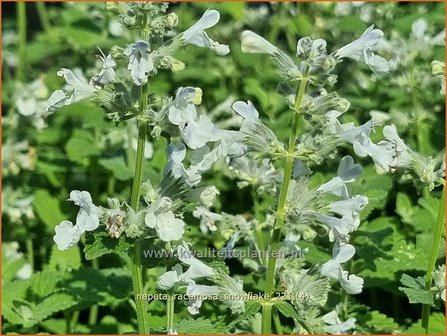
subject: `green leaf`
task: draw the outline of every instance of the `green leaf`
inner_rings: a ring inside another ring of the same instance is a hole
[[[78,270],[73,271],[65,282],[64,287],[70,294],[75,296],[77,300],[77,305],[72,309],[80,310],[96,304],[103,306],[111,306],[115,307],[130,297],[132,285],[128,270],[115,268],[103,269],[100,270],[82,267]]]
[[[255,301],[246,301],[245,304],[245,309],[244,313],[240,314],[238,317],[231,321],[230,326],[235,326],[239,323],[249,318],[259,311],[261,309],[261,305],[259,302]]]
[[[123,157],[119,156],[120,157],[117,157],[101,159],[98,161],[101,166],[112,173],[115,178],[121,181],[126,181],[132,178],[134,173],[133,172],[128,166],[125,161]]]
[[[275,302],[274,306],[277,308],[280,313],[286,317],[292,318],[295,320],[299,320],[299,316],[297,312],[293,306],[288,302],[283,300]]]
[[[97,231],[93,232],[87,232],[86,236],[86,240],[84,250],[85,256],[87,260],[91,260],[107,254],[116,253],[127,253],[127,251],[131,246],[130,240],[123,235],[118,239],[110,237],[105,231]]]
[[[49,268],[53,270],[63,272],[70,271],[73,269],[78,269],[81,265],[81,259],[80,250],[78,246],[76,245],[67,250],[63,251],[59,250],[55,244],[52,249],[49,264]]]
[[[174,328],[178,334],[223,334],[227,330],[227,326],[223,323],[214,321],[201,317],[197,319],[183,320],[176,324]]]
[[[62,278],[62,273],[47,269],[40,272],[34,273],[30,279],[31,283],[31,289],[33,293],[42,298],[47,296],[60,289],[56,288],[58,283]]]
[[[374,331],[374,333],[394,333],[394,332],[399,330],[400,328],[398,324],[391,318],[384,314],[379,312],[380,311],[372,311],[367,315],[371,318],[365,323],[370,329]]]
[[[37,215],[46,225],[49,230],[53,231],[55,226],[67,217],[60,211],[60,204],[57,198],[53,197],[48,191],[44,190],[38,190],[35,194],[33,202],[33,205]]]
[[[428,334],[433,335],[446,335],[446,322],[444,313],[431,313],[430,318]],[[422,335],[425,334],[425,330],[421,326],[421,320],[414,323],[407,329],[402,334],[418,334]]]
[[[40,322],[44,320],[53,314],[57,312],[65,310],[77,304],[77,299],[72,295],[68,293],[63,292],[59,292],[51,295],[47,297],[34,307],[33,316],[33,320],[23,324],[25,327],[29,327]]]
[[[389,281],[397,281],[402,271],[417,270],[425,270],[427,266],[426,252],[420,247],[407,240],[405,236],[398,230],[399,222],[393,217],[381,217],[371,221],[360,225],[359,229],[355,232],[353,242],[356,248],[359,259],[355,261],[354,268],[356,270],[360,269],[359,276],[365,277],[365,287],[384,287],[388,290],[393,290],[398,293],[397,288],[389,285]]]
[[[428,304],[432,304],[434,299],[434,293],[429,290],[425,290],[425,280],[421,277],[414,278],[406,274],[403,274],[400,280],[402,284],[407,287],[400,287],[398,288],[408,296],[409,302],[413,304],[416,303]]]
[[[6,319],[13,324],[22,324],[23,321],[22,312],[26,315],[27,307],[31,307],[31,304],[25,301],[25,297],[30,283],[29,281],[23,281],[19,280],[6,284],[2,282],[2,316]],[[23,304],[24,308],[20,308]]]
[[[95,139],[91,132],[86,131],[78,129],[74,131],[72,136],[66,145],[65,149],[70,160],[78,163],[84,159],[94,156],[99,154],[99,150],[97,147]]]

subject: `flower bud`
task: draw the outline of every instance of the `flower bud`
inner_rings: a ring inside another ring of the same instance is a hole
[[[436,61],[431,62],[432,70],[433,75],[444,75],[445,73],[445,64],[444,62]]]
[[[151,137],[156,140],[158,140],[160,138],[161,132],[162,131],[160,126],[157,125],[153,127],[151,133]]]
[[[177,14],[173,13],[169,13],[165,18],[166,26],[170,28],[173,28],[177,26],[178,24],[178,18]]]

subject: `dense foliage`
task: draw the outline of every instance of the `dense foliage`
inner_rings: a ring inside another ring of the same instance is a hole
[[[445,333],[445,53],[445,3],[185,3],[52,3],[2,4],[2,332],[27,334],[218,333],[344,334]]]

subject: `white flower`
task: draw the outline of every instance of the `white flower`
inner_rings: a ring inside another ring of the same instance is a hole
[[[205,187],[194,188],[188,192],[188,197],[191,201],[195,203],[199,203],[207,207],[210,207],[213,203],[216,196],[220,194],[219,190],[214,186],[203,186]]]
[[[167,146],[166,152],[168,161],[164,169],[164,173],[165,175],[170,172],[173,176],[173,177],[178,178],[182,177],[185,173],[185,169],[182,163],[186,156],[186,148],[183,143],[179,144],[172,144],[172,143]]]
[[[188,87],[177,90],[176,96],[168,110],[168,118],[171,123],[179,126],[180,134],[187,145],[192,149],[197,149],[204,146],[207,142],[219,140],[219,138],[213,123],[207,116],[201,115],[198,120],[196,120],[197,114],[195,106],[200,103],[202,91],[199,88]]]
[[[326,325],[325,327],[325,331],[330,334],[347,334],[347,331],[354,328],[355,326],[356,319],[351,317],[347,320],[343,322],[338,316],[339,312],[340,305],[337,305],[334,310],[322,316],[323,321]]]
[[[255,107],[249,99],[247,103],[240,101],[235,102],[232,106],[232,109],[240,115],[243,119],[243,121],[241,127],[241,131],[249,131],[254,123],[256,123],[259,119],[259,113]]]
[[[242,52],[247,53],[257,53],[273,55],[278,52],[278,48],[272,44],[262,37],[252,31],[246,30],[241,35],[241,46]]]
[[[338,269],[340,264],[344,263],[348,261],[353,257],[355,253],[355,249],[353,245],[347,244],[340,246],[340,243],[337,241],[334,245],[332,253],[332,259],[328,261],[322,265],[320,271],[322,275],[334,278],[338,278]]]
[[[375,54],[370,49],[366,49],[365,51],[364,49],[364,63],[378,76],[383,76],[390,72],[391,68],[390,64],[387,60],[382,57]]]
[[[164,290],[168,290],[174,287],[176,283],[180,282],[182,278],[183,271],[181,266],[180,264],[176,264],[172,269],[171,271],[167,271],[167,272],[160,276],[157,282],[157,288]]]
[[[195,284],[193,281],[187,286],[186,293],[189,299],[187,310],[192,315],[197,315],[204,299],[210,296],[219,294],[219,288],[215,286],[199,285]]]
[[[217,55],[222,56],[229,54],[230,51],[228,45],[224,45],[212,40],[207,34],[204,30],[215,26],[218,22],[221,16],[217,10],[207,10],[199,20],[192,26],[180,35],[182,40],[186,43],[200,47],[208,48],[214,51]]]
[[[217,230],[216,224],[215,223],[222,220],[222,215],[215,213],[212,212],[208,209],[202,206],[198,206],[193,212],[193,216],[196,218],[200,219],[200,228],[203,233],[208,233],[209,231],[213,231],[212,232]]]
[[[73,201],[75,205],[79,205],[80,209],[78,213],[76,221],[76,225],[80,228],[82,232],[87,231],[92,231],[96,229],[99,225],[99,220],[100,210],[97,206],[92,203],[92,199],[90,193],[85,191],[74,190],[70,192],[70,196],[69,201]]]
[[[178,240],[183,236],[184,232],[184,227],[185,223],[180,219],[176,218],[174,214],[170,209],[172,202],[168,197],[162,197],[153,204],[150,207],[145,217],[145,222],[148,227],[155,229],[158,235],[161,240],[167,242],[171,241]]]
[[[346,45],[342,47],[336,51],[335,56],[339,58],[343,58],[348,57],[360,62],[363,61],[363,54],[364,50],[369,49],[378,43],[383,36],[383,32],[379,29],[374,29],[374,25],[370,25],[364,32],[361,37]]]
[[[242,33],[241,38],[241,48],[242,52],[247,53],[254,53],[267,54],[274,57],[275,61],[277,62],[283,73],[290,76],[295,79],[301,75],[300,71],[292,59],[278,48],[259,35],[251,31],[247,30]]]
[[[41,110],[45,110],[41,104],[46,97],[47,99],[48,91],[42,79],[38,78],[29,84],[25,86],[19,88],[18,93],[15,99],[17,108],[19,113],[24,116],[30,116],[36,114],[41,113]]]
[[[98,48],[101,53],[99,57],[102,62],[102,68],[99,74],[95,76],[91,79],[91,83],[95,85],[105,85],[113,82],[115,78],[115,72],[113,68],[116,66],[116,63],[110,54],[106,57],[100,48],[98,46]]]
[[[383,128],[383,133],[385,140],[378,143],[378,145],[383,147],[388,148],[394,151],[393,160],[389,164],[390,168],[394,169],[398,167],[404,167],[409,165],[411,161],[410,151],[404,142],[399,136],[395,125],[388,125]]]
[[[33,125],[38,129],[46,128],[46,124],[45,120],[51,111],[47,111],[47,106],[48,90],[41,78],[39,78],[28,84],[24,85],[20,83],[17,83],[17,87],[14,93],[14,98],[18,112],[23,116],[31,118]]]
[[[135,85],[140,86],[147,83],[149,73],[154,69],[153,59],[150,53],[151,50],[148,42],[141,40],[139,40],[131,44],[124,50],[124,54],[129,58],[128,70],[132,71],[131,72],[131,76]]]
[[[362,292],[364,281],[362,278],[355,275],[354,274],[348,275],[349,273],[348,272],[343,270],[340,265],[339,269],[339,273],[338,280],[343,289],[345,290],[347,294],[358,294]]]
[[[355,164],[353,159],[350,155],[343,157],[340,161],[337,172],[337,176],[333,178],[329,181],[318,188],[319,191],[332,193],[345,199],[349,199],[348,191],[346,185],[348,183],[353,182],[360,176],[362,172],[362,168],[359,164]]]
[[[188,87],[183,88],[179,88],[176,93],[176,96],[173,101],[170,105],[168,109],[168,118],[171,123],[175,125],[178,125],[183,122],[188,122],[196,119],[197,113],[195,105],[199,104],[201,100],[202,92],[200,88]]]
[[[432,274],[434,283],[438,290],[438,292],[435,297],[440,297],[445,303],[446,299],[446,270],[445,265],[441,265],[439,266],[438,266],[437,270],[433,271]]]
[[[52,94],[48,100],[48,104],[47,111],[51,112],[60,107],[93,97],[97,90],[94,86],[89,84],[83,75],[79,72],[76,74],[72,71],[63,67],[57,74],[59,76],[64,78],[67,84],[67,90],[57,90]]]
[[[374,29],[374,25],[372,25],[367,28],[360,38],[342,47],[336,51],[334,56],[340,59],[345,58],[350,58],[362,63],[366,63],[376,75],[381,76],[389,72],[390,70],[390,64],[383,58],[374,54],[371,48],[376,45],[383,36],[383,32],[378,29]]]
[[[190,149],[197,149],[204,146],[208,141],[218,140],[213,137],[215,128],[211,120],[205,115],[201,115],[197,121],[192,120],[192,121],[181,124],[179,128],[183,139]]]
[[[212,276],[215,273],[213,269],[194,257],[187,244],[183,243],[183,244],[178,246],[177,251],[180,262],[181,261],[189,266],[188,270],[183,274],[182,280],[186,282],[199,278],[208,277]]]
[[[357,195],[349,199],[338,201],[332,202],[329,206],[330,211],[336,214],[343,216],[349,216],[354,217],[358,216],[361,211],[365,208],[368,203],[368,197],[364,196]]]
[[[83,232],[79,225],[74,225],[74,227],[72,222],[65,220],[55,227],[55,234],[53,237],[54,242],[56,243],[59,250],[66,250],[78,243],[81,235]]]

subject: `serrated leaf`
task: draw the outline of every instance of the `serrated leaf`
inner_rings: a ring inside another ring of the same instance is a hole
[[[391,318],[383,314],[378,311],[372,311],[368,314],[370,318],[365,324],[377,333],[389,333],[397,331],[400,329],[399,325]]]
[[[65,147],[68,157],[71,161],[79,163],[82,160],[99,154],[99,150],[96,144],[95,139],[91,132],[86,131],[82,130],[74,130],[73,134],[67,143]]]
[[[91,260],[107,254],[116,253],[127,253],[127,251],[131,246],[130,240],[123,235],[118,239],[110,237],[105,231],[97,231],[93,232],[87,232],[84,250],[85,256],[87,260]]]
[[[430,316],[430,320],[428,334],[433,335],[446,335],[446,325],[445,314],[441,313],[432,313]],[[421,320],[414,323],[407,329],[402,334],[421,334],[419,335],[425,334],[425,330],[421,326]]]
[[[132,178],[134,173],[133,172],[127,165],[123,157],[119,156],[120,157],[107,158],[98,160],[99,164],[104,168],[112,173],[115,178],[121,181],[126,181]]]
[[[396,198],[396,211],[401,217],[404,222],[407,222],[411,215],[413,209],[413,205],[410,198],[404,193],[402,192],[398,192]]]
[[[38,216],[46,225],[49,230],[53,231],[55,226],[65,219],[65,216],[60,209],[59,201],[54,197],[46,190],[38,190],[35,194],[34,198],[33,203],[34,208]]]
[[[406,274],[403,274],[400,280],[402,284],[407,287],[399,287],[399,290],[403,292],[408,296],[409,302],[412,303],[432,304],[434,299],[434,293],[429,290],[425,290],[425,283],[423,278],[421,277],[414,278]]]
[[[425,210],[429,211],[430,213],[433,217],[435,219],[437,218],[439,209],[439,204],[440,200],[436,198],[429,196],[428,197],[422,198],[421,197],[418,201],[418,204],[422,206]]]
[[[406,274],[403,274],[401,277],[400,281],[403,285],[407,287],[416,289],[419,288],[424,288],[425,284],[424,279],[421,277],[414,278]]]
[[[65,272],[66,271],[70,271],[73,269],[78,269],[81,265],[81,259],[80,250],[78,246],[76,245],[67,250],[63,251],[59,250],[55,244],[52,248],[51,255],[49,263],[49,268],[55,271]]]
[[[221,334],[225,332],[227,328],[226,325],[221,322],[216,323],[216,321],[212,321],[201,317],[194,320],[193,319],[180,321],[179,323],[175,325],[174,330],[176,330],[178,334]]]
[[[15,278],[17,273],[26,263],[25,258],[24,260],[23,256],[17,259],[9,260],[8,261],[5,257],[5,253],[3,251],[2,256],[2,283],[4,284],[11,281]]]
[[[249,318],[259,311],[261,309],[261,305],[259,302],[255,301],[246,301],[245,304],[245,309],[244,313],[241,314],[229,324],[232,326],[236,326],[239,323]]]
[[[427,304],[433,304],[434,298],[434,293],[421,289],[416,289],[403,287],[399,287],[399,289],[407,295],[409,302],[409,303],[414,304],[418,303]]]
[[[281,300],[282,301],[276,301],[274,305],[279,312],[286,317],[292,318],[295,320],[299,320],[299,316],[296,310],[295,309],[289,302]]]
[[[59,292],[51,295],[42,300],[40,303],[35,306],[34,310],[33,319],[27,323],[23,323],[25,327],[29,327],[40,322],[44,320],[48,317],[57,312],[65,310],[77,304],[77,299],[72,295],[68,293],[63,292]]]
[[[129,298],[131,291],[131,279],[126,269],[103,269],[99,270],[90,268],[81,267],[79,270],[73,271],[64,284],[64,288],[71,294],[76,296],[78,301],[76,309],[80,309],[88,307],[94,304],[98,304],[104,306],[116,306]]]
[[[30,287],[33,293],[42,298],[47,296],[58,290],[56,287],[58,283],[62,278],[62,273],[47,269],[33,274],[30,280]]]

